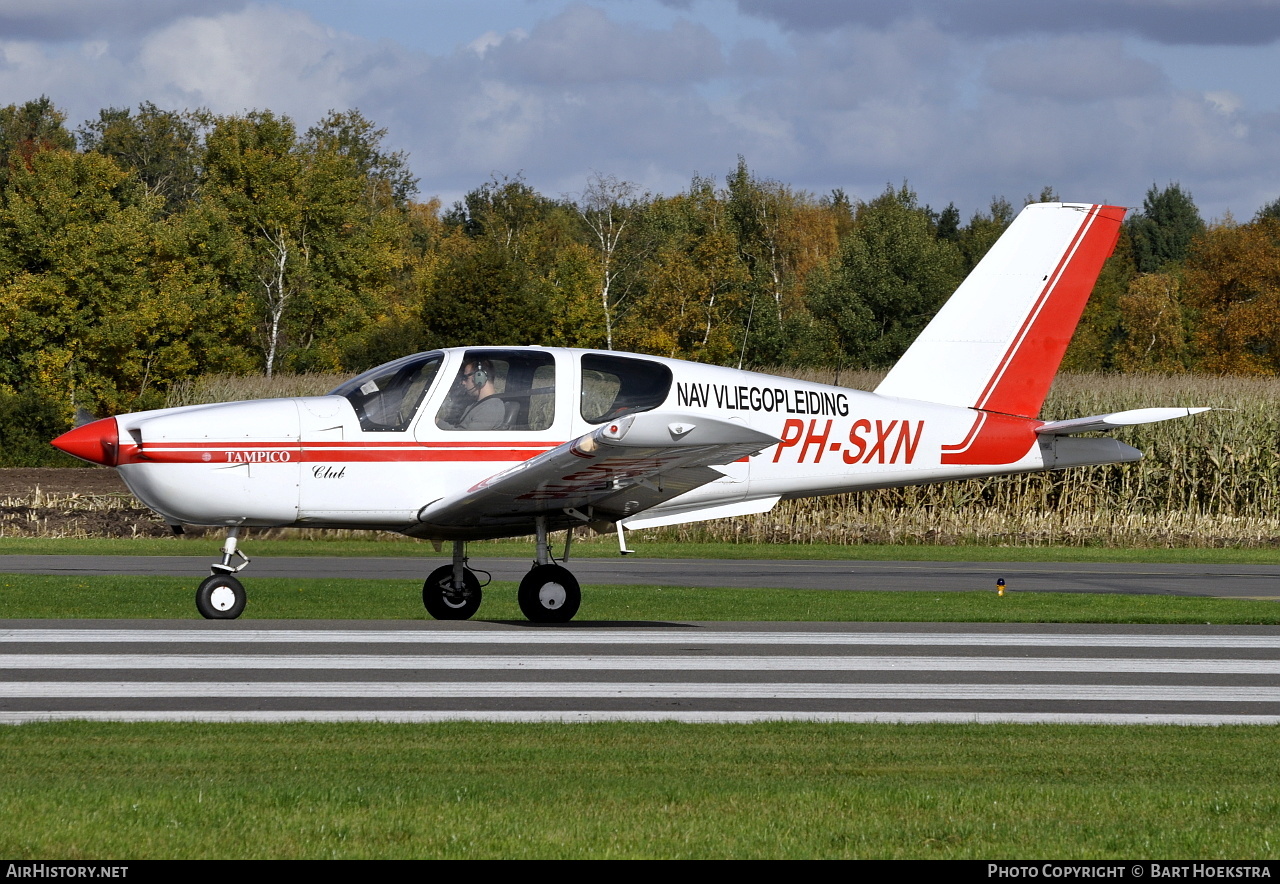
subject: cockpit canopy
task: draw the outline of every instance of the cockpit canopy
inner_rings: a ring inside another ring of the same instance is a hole
[[[563,361],[568,352],[530,348],[467,350],[434,418],[434,426],[445,431],[540,431],[550,429],[556,419],[557,351]],[[351,402],[364,432],[402,432],[408,430],[436,380],[446,355],[441,350],[404,357],[365,372],[335,388],[329,395],[343,396]],[[659,362],[634,356],[587,352],[579,355],[581,376],[579,412],[582,419],[593,425],[658,407],[668,398],[673,380],[670,368]]]

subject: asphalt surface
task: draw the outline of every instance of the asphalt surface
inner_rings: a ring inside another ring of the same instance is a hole
[[[0,724],[52,719],[163,720],[475,720],[526,721],[665,720],[728,722],[761,720],[1154,723],[1185,724],[1280,723],[1280,627],[800,623],[575,622],[558,626],[495,622],[245,621],[0,621]],[[569,563],[583,584],[780,587],[821,590],[992,590],[1001,576],[1011,591],[1097,592],[1280,599],[1280,567],[1143,564],[675,560],[671,559],[580,559]],[[417,582],[447,558],[260,558],[242,574],[252,592],[252,577],[383,578]],[[0,573],[189,575],[193,584],[208,574],[208,557],[4,556]],[[530,563],[522,559],[476,559],[498,580],[517,581]]]
[[[1121,563],[1041,563],[649,559],[634,557],[573,559],[567,564],[584,587],[609,584],[708,587],[779,587],[822,590],[945,591],[994,590],[997,579],[1004,578],[1009,591],[1116,593],[1280,600],[1280,565],[1125,564]],[[253,577],[340,578],[379,578],[421,582],[431,570],[449,562],[442,557],[258,557],[239,576],[251,587]],[[0,558],[0,573],[67,574],[85,576],[120,574],[190,576],[194,585],[208,575],[211,557],[85,556],[46,556],[8,555]],[[518,582],[530,566],[530,558],[474,558],[471,565],[491,573],[496,580]]]
[[[1144,626],[958,624],[574,623],[559,627],[485,622],[0,621],[0,724],[52,719],[241,721],[336,720],[648,721],[739,722],[769,720],[1221,724],[1280,724],[1280,627]]]

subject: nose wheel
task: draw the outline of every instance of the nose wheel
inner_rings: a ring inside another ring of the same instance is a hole
[[[523,614],[532,622],[549,623],[561,623],[570,621],[578,611],[581,601],[580,585],[569,570],[557,564],[544,564],[534,566],[522,580],[518,592],[518,603]]]
[[[218,574],[205,579],[196,590],[196,606],[199,613],[206,619],[236,619],[242,614],[247,601],[247,594],[242,584],[234,577],[224,574]]]
[[[237,547],[239,528],[233,527],[228,529],[222,552],[222,561],[211,565],[212,576],[205,579],[198,587],[195,600],[198,613],[206,619],[237,619],[242,613],[247,603],[247,594],[241,582],[232,575],[249,564],[249,560]],[[233,564],[238,559],[240,564]]]

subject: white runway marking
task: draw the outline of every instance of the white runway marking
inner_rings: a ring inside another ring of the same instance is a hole
[[[1203,627],[1112,630],[1074,627],[1069,631],[988,632],[944,626],[938,630],[740,629],[519,628],[478,623],[402,629],[221,628],[217,625],[153,629],[71,627],[0,629],[0,723],[80,719],[107,721],[605,721],[1042,722],[1110,724],[1280,724],[1280,630],[1260,628],[1246,634]],[[1034,684],[1030,673],[1062,673],[1053,684]]]
[[[782,645],[869,645],[1008,647],[1098,647],[1171,648],[1211,646],[1222,649],[1280,649],[1280,635],[1206,635],[1182,634],[1154,635],[1136,634],[881,632],[852,633],[834,632],[722,632],[698,630],[559,629],[548,628],[489,630],[299,630],[229,629],[225,631],[169,629],[146,630],[104,629],[39,629],[0,629],[0,643],[215,643],[244,644],[321,643],[362,644],[602,644],[732,645],[737,644]]]
[[[0,690],[9,699],[41,697],[94,699],[109,698],[460,698],[570,699],[575,698],[740,699],[789,699],[1021,700],[1280,702],[1280,687],[1080,685],[1066,684],[877,684],[613,682],[234,682],[8,682]]]
[[[977,724],[1041,724],[1211,726],[1242,725],[1280,725],[1280,715],[1210,715],[1106,713],[996,713],[897,712],[673,711],[512,711],[496,710],[426,711],[299,710],[251,711],[21,712],[0,712],[0,724],[19,724],[46,721],[261,723],[298,722],[355,722],[422,723],[466,721],[505,723],[585,723],[615,721],[644,722],[675,722],[697,724],[744,724],[764,722],[867,723],[917,724],[930,723]]]
[[[22,654],[0,654],[0,670],[28,669],[108,671],[141,669],[206,671],[212,673],[251,670],[300,669],[461,672],[482,670],[579,671],[649,670],[662,671],[850,671],[973,672],[1000,673],[1035,672],[1075,672],[1280,675],[1280,660],[997,657],[889,656],[733,656],[483,655],[262,655]]]

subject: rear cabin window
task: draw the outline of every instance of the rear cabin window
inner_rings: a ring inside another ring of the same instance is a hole
[[[409,356],[374,368],[348,381],[331,391],[329,395],[343,396],[351,402],[359,419],[361,429],[368,432],[400,432],[408,428],[426,394],[430,388],[443,361],[443,354],[437,351]]]
[[[581,359],[582,378],[581,415],[588,423],[602,423],[624,415],[651,410],[664,402],[669,394],[672,382],[672,372],[664,365],[646,360],[617,356],[586,354]]]
[[[436,417],[436,425],[442,429],[464,431],[538,431],[550,428],[555,418],[555,364],[552,354],[538,351],[468,351],[454,380],[448,396]]]

